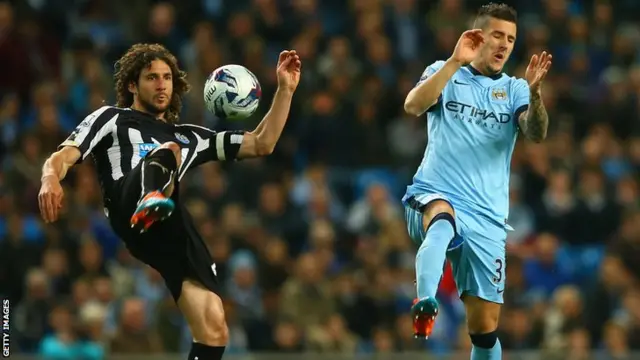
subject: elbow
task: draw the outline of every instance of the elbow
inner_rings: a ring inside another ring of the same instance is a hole
[[[62,160],[59,151],[51,154],[44,162],[43,166],[44,168],[51,167],[55,164],[61,162]]]
[[[407,114],[415,116],[417,116],[416,111],[417,113],[417,107],[415,103],[415,98],[413,95],[413,90],[411,90],[405,99],[404,104],[404,110]]]
[[[422,112],[420,108],[415,104],[411,101],[407,100],[404,104],[404,109],[407,114],[411,115],[416,117],[422,114]]]
[[[255,152],[257,157],[267,156],[272,154],[275,148],[275,143],[273,143],[266,141],[262,141],[258,136],[256,139],[255,148]]]
[[[536,134],[532,134],[528,136],[528,139],[533,142],[538,144],[543,142],[546,139],[547,135],[545,131],[544,133]]]
[[[256,152],[257,156],[261,157],[271,155],[273,152],[275,148],[274,146],[261,146],[256,148]]]
[[[407,114],[412,115],[416,117],[423,115],[429,108],[437,103],[437,99],[433,101],[426,100],[420,97],[415,96],[411,91],[405,100],[404,105],[404,109]]]
[[[59,172],[58,170],[61,166],[61,162],[57,153],[54,153],[48,157],[44,162],[41,169],[41,179],[52,176],[59,177]]]

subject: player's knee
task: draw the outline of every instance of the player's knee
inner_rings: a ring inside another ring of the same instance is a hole
[[[208,309],[205,314],[201,334],[194,334],[194,338],[196,342],[211,346],[222,346],[228,343],[229,336],[229,332],[224,313],[217,311],[214,309]]]
[[[191,320],[190,327],[194,341],[209,346],[224,346],[228,343],[229,333],[225,317],[224,310],[221,300],[214,293],[207,293],[206,298],[202,298],[198,301],[192,302],[192,305],[198,305],[196,311],[191,311],[191,316],[187,320]]]
[[[473,335],[480,334],[487,334],[497,330],[498,326],[500,311],[500,304],[494,303],[472,296],[468,296],[464,298],[467,315],[467,325],[469,333]]]
[[[467,322],[468,330],[470,334],[483,334],[492,332],[497,330],[498,324],[498,319],[493,317],[488,314],[481,314],[474,317],[469,316]]]
[[[181,147],[175,142],[173,142],[169,141],[171,142],[166,142],[162,144],[157,148],[160,149],[166,149],[170,150],[173,154],[175,158],[177,163],[179,164],[181,160]]]
[[[172,152],[180,154],[181,148],[176,142],[170,141],[168,142],[166,142],[160,145],[158,148],[163,148],[170,149]]]
[[[147,155],[143,160],[147,163],[156,162],[168,169],[175,169],[179,166],[180,162],[180,152],[175,153],[170,146],[163,146],[169,144],[176,144],[174,143],[165,143]]]
[[[452,207],[447,201],[441,200],[435,200],[426,206],[423,212],[423,224],[425,231],[433,223],[436,218],[441,218],[450,221],[455,228],[454,220],[455,216],[454,211]]]
[[[229,330],[223,315],[204,314],[201,324],[191,324],[192,336],[195,342],[209,346],[224,346],[228,343],[229,337]]]
[[[429,215],[433,216],[440,213],[447,213],[454,216],[454,210],[450,203],[444,200],[435,200],[427,205],[424,211],[425,215]]]
[[[209,346],[226,346],[229,336],[223,304],[219,296],[212,292],[197,281],[188,279],[183,281],[180,296],[178,300],[178,306],[185,317],[188,323],[194,342]]]
[[[493,330],[492,332],[479,334],[470,334],[470,338],[473,345],[480,348],[487,349],[492,349],[495,345],[498,339],[497,332]]]

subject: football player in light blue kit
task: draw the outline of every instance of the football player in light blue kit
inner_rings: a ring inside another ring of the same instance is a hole
[[[446,257],[450,260],[460,297],[465,305],[468,329],[473,345],[471,360],[501,359],[501,348],[496,332],[505,283],[505,247],[507,226],[510,161],[519,130],[531,141],[540,142],[546,137],[548,117],[541,98],[541,84],[551,66],[551,55],[545,52],[532,57],[524,79],[516,79],[501,72],[512,51],[516,37],[516,11],[505,4],[489,4],[481,8],[475,21],[474,28],[462,34],[451,57],[445,61],[438,61],[427,67],[419,82],[406,98],[404,110],[417,117],[427,112],[429,143],[421,164],[403,199],[408,230],[411,237],[419,246],[416,263],[418,297],[412,308],[415,337],[429,337],[439,308],[435,298]]]

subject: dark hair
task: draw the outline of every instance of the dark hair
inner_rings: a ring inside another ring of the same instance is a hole
[[[162,60],[171,68],[173,85],[173,92],[171,98],[171,102],[166,112],[165,117],[167,121],[172,123],[177,122],[182,106],[182,97],[190,90],[190,86],[186,79],[186,73],[178,68],[177,59],[165,47],[159,44],[135,44],[116,62],[114,75],[116,96],[116,105],[119,107],[130,107],[133,103],[133,95],[128,88],[131,82],[138,84],[140,75],[143,69],[149,67],[154,60]]]
[[[502,3],[491,3],[484,5],[478,10],[475,22],[477,28],[482,28],[488,18],[493,18],[510,22],[515,23],[517,22],[517,14],[516,10],[512,7],[506,4]]]

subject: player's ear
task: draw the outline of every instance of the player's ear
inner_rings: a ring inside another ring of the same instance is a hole
[[[128,86],[128,91],[135,95],[137,92],[137,87],[135,83],[134,82],[130,82]]]

